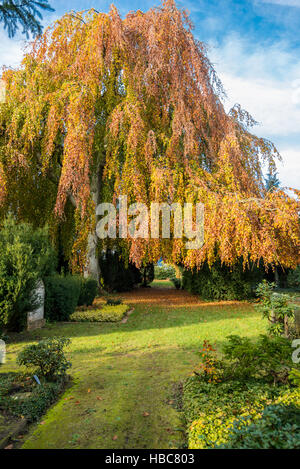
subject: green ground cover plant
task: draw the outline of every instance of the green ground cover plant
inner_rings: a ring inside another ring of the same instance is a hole
[[[287,339],[262,335],[256,341],[252,341],[248,338],[235,335],[229,337],[223,346],[223,358],[217,358],[215,351],[206,340],[201,351],[201,361],[199,369],[195,372],[195,376],[188,378],[183,387],[183,409],[187,424],[188,447],[194,449],[231,448],[300,448],[300,429],[299,425],[300,409],[300,388],[293,386],[289,377],[297,378],[297,370],[290,377],[293,366],[291,342]],[[286,438],[283,429],[287,431],[292,429],[294,433],[292,437]],[[288,424],[287,415],[292,417]]]
[[[102,308],[83,311],[75,311],[70,317],[70,321],[81,322],[117,322],[122,320],[126,313],[130,308],[126,305],[120,304],[118,305],[104,305]]]

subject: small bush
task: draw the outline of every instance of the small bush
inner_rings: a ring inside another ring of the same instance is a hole
[[[176,289],[179,290],[181,287],[181,280],[179,278],[173,277],[170,279]]]
[[[122,304],[122,299],[118,298],[108,298],[107,297],[106,304],[110,306],[114,306]]]
[[[298,267],[294,270],[290,271],[288,274],[287,281],[287,285],[288,287],[293,289],[300,290],[300,265],[298,265]]]
[[[228,442],[224,445],[217,447],[224,449],[300,449],[300,407],[293,405],[284,406],[279,404],[267,406],[264,410],[261,417],[252,422],[249,416],[239,419],[235,421]]]
[[[260,383],[250,382],[246,384],[238,381],[215,383],[204,382],[195,376],[188,378],[184,385],[183,392],[183,410],[188,426],[188,444],[190,449],[210,449],[218,445],[224,444],[228,441],[233,428],[234,423],[239,416],[247,415],[252,421],[259,417],[265,406],[273,402],[283,393],[289,391],[286,386],[278,387]]]
[[[210,267],[206,262],[200,270],[183,270],[182,287],[191,293],[199,295],[203,300],[243,300],[253,297],[256,285],[262,280],[264,274],[262,270],[254,266],[250,269],[243,270],[242,262],[238,263],[230,269],[219,262],[217,262]]]
[[[81,279],[76,276],[66,275],[68,276],[53,275],[53,276],[45,278],[45,317],[49,322],[58,321],[68,321],[70,316],[75,310],[78,304],[80,292]]]
[[[36,368],[37,372],[47,380],[51,381],[60,378],[64,378],[66,375],[67,369],[71,367],[71,363],[66,358],[64,352],[64,347],[70,344],[70,340],[66,338],[53,338],[47,339],[41,341],[37,344],[30,345],[26,347],[18,354],[17,361],[19,365],[23,365],[27,367],[32,367]]]
[[[133,289],[135,285],[139,284],[142,280],[140,272],[135,265],[129,262],[126,263],[119,252],[108,250],[100,255],[99,260],[101,275],[101,284],[106,291],[113,292],[118,292],[129,291]]]
[[[182,407],[188,426],[188,435],[189,449],[235,448],[295,448],[299,446],[300,376],[291,359],[292,346],[286,338],[262,336],[255,343],[246,337],[230,336],[223,349],[224,355],[222,359],[217,358],[216,351],[205,340],[201,353],[201,362],[199,370],[194,376],[187,379],[183,387]],[[298,385],[297,389],[291,387],[291,383]],[[290,432],[289,437],[285,439],[285,432]],[[291,436],[294,428],[296,433]]]
[[[256,342],[252,342],[249,338],[232,335],[227,338],[227,342],[223,348],[224,356],[228,363],[224,362],[225,372],[231,379],[238,379],[243,380],[260,379],[265,382],[274,383],[280,382],[287,383],[290,371],[293,366],[292,357],[293,349],[289,340],[281,337],[272,337],[262,334]]]
[[[257,295],[260,297],[260,303],[256,307],[269,322],[269,331],[271,334],[281,336],[284,332],[287,337],[289,334],[289,327],[288,320],[294,318],[294,309],[289,304],[290,299],[288,295],[273,292],[275,285],[265,280],[259,284],[256,290]]]
[[[98,288],[98,286],[97,281],[91,278],[81,278],[80,293],[78,301],[78,306],[84,306],[82,305],[88,306],[92,305],[95,298],[97,294]]]
[[[163,280],[170,279],[175,276],[175,270],[173,266],[166,264],[161,264],[163,265],[155,266],[154,269],[154,273],[155,279],[159,280]]]
[[[56,401],[57,397],[64,388],[64,380],[59,380],[55,382],[47,382],[41,378],[41,385],[37,385],[31,377],[21,374],[11,373],[6,376],[2,374],[0,376],[0,408],[8,413],[17,417],[25,417],[30,422],[36,421],[44,414],[48,407]],[[20,388],[24,392],[28,392],[29,396],[23,399],[15,399],[12,391],[16,388]]]
[[[121,321],[126,313],[130,308],[126,305],[121,305],[113,306],[105,305],[101,309],[82,311],[77,311],[70,316],[70,321],[83,322],[117,322]]]

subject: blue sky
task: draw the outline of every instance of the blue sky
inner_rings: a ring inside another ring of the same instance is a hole
[[[300,188],[300,0],[178,0],[176,5],[188,9],[195,27],[194,35],[209,45],[209,56],[222,80],[228,96],[224,104],[227,109],[237,102],[251,113],[260,124],[256,129],[256,133],[270,139],[276,144],[284,159],[284,164],[278,164],[279,175],[283,185]],[[111,1],[93,0],[49,0],[56,12],[44,14],[44,24],[47,25],[70,10],[83,10],[93,7],[100,11],[108,11]],[[21,36],[9,40],[0,25],[0,65],[17,66],[21,60],[24,43]],[[130,10],[140,9],[145,11],[152,6],[159,4],[159,0],[142,1],[115,0],[115,4],[123,16]]]

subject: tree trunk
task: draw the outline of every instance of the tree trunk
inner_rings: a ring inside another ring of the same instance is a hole
[[[279,288],[280,286],[280,279],[278,269],[276,266],[275,269],[274,274],[276,287]]]
[[[97,245],[98,239],[95,228],[88,236],[87,251],[87,260],[84,271],[84,277],[91,277],[95,279],[99,285],[100,281],[100,273],[99,258],[97,250]],[[95,176],[91,182],[91,195],[92,199],[95,204],[95,210],[99,202],[100,195],[101,173],[101,168],[99,168]],[[96,218],[96,224],[97,222],[97,216]]]
[[[84,271],[84,277],[91,277],[93,278],[99,283],[100,272],[98,255],[97,252],[97,237],[96,232],[93,232],[88,235],[87,252],[87,260],[86,265]]]

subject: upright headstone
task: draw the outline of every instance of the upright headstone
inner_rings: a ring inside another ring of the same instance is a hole
[[[37,300],[39,305],[36,309],[31,312],[28,313],[27,322],[27,329],[30,330],[40,328],[44,326],[45,325],[44,312],[45,289],[44,284],[42,280],[41,279],[38,283],[33,295]]]
[[[0,339],[0,364],[4,364],[6,361],[6,345],[4,341],[5,340]]]

